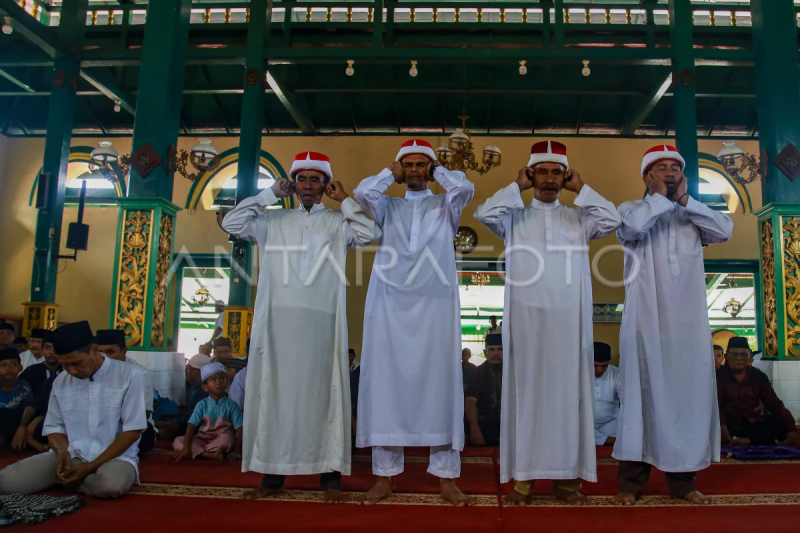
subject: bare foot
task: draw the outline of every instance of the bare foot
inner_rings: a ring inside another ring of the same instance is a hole
[[[694,491],[685,496],[684,499],[694,504],[701,505],[707,505],[711,503],[711,498],[708,497],[697,491]]]
[[[440,479],[440,488],[441,490],[440,494],[442,498],[457,507],[464,507],[470,505],[473,500],[462,493],[458,488],[454,479]]]
[[[636,504],[636,498],[633,494],[629,493],[619,492],[614,498],[614,503],[619,506],[632,506]]]
[[[554,489],[553,493],[556,498],[574,506],[580,506],[589,505],[589,498],[577,491],[569,491],[562,489]]]
[[[733,438],[730,444],[732,446],[745,446],[750,445],[751,441],[749,439],[745,438]]]
[[[224,455],[220,452],[201,452],[200,457],[207,459],[218,461],[220,461],[224,460]]]
[[[261,486],[254,489],[247,491],[243,494],[243,499],[251,500],[255,500],[281,493],[284,489],[273,489]]]
[[[361,497],[360,504],[365,505],[373,505],[387,498],[391,495],[391,489],[392,481],[390,477],[377,477],[375,484]]]
[[[345,495],[342,491],[335,489],[327,489],[323,494],[323,502],[327,504],[340,504],[345,503],[347,499]]]
[[[503,497],[503,505],[524,507],[530,502],[530,497],[516,491],[508,494]]]

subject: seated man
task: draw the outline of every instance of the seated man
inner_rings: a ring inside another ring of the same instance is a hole
[[[226,375],[229,386],[234,382],[235,378],[241,371],[247,367],[247,359],[239,357],[232,357],[222,363],[225,370]]]
[[[611,354],[611,349],[608,344],[600,342],[594,342],[595,395],[594,408],[595,438],[595,444],[599,446],[605,445],[612,446],[616,442],[617,424],[620,406],[619,393],[619,369],[615,366],[610,366]]]
[[[793,416],[776,394],[766,374],[750,365],[752,353],[745,337],[734,337],[729,340],[726,358],[727,363],[717,371],[716,375],[722,442],[734,445],[770,445],[776,442],[800,446],[800,435]]]
[[[20,353],[21,358],[22,370],[29,368],[32,365],[40,363],[44,361],[41,349],[44,339],[50,331],[37,328],[32,330],[28,343],[29,348],[27,350]]]
[[[718,370],[723,365],[725,360],[724,355],[724,350],[722,346],[717,345],[713,345],[714,358],[715,362],[715,369]]]
[[[213,345],[213,356],[210,362],[218,362],[224,365],[228,361],[233,358],[232,351],[232,344],[229,338],[224,337],[215,338]]]
[[[13,342],[15,338],[15,330],[13,325],[3,321],[0,325],[0,349],[11,347],[16,348]]]
[[[141,437],[139,444],[139,453],[146,453],[152,450],[155,444],[156,436],[156,431],[151,417],[153,412],[154,392],[152,373],[146,368],[131,358],[127,357],[128,350],[124,331],[119,329],[112,330],[98,330],[96,336],[99,351],[111,359],[123,362],[131,366],[142,374],[145,386],[144,395],[144,401],[148,425]]]
[[[99,351],[89,324],[84,321],[63,326],[52,332],[50,339],[64,371],[55,380],[43,432],[48,438],[51,451],[30,457],[8,467],[0,472],[0,494],[19,493],[28,494],[49,489],[57,485],[66,488],[75,488],[89,496],[101,498],[113,498],[126,494],[138,478],[138,441],[147,424],[144,406],[144,378],[133,367],[107,358]]]
[[[476,369],[465,392],[465,413],[469,428],[469,434],[470,442],[474,445],[486,445],[495,446],[499,444],[500,432],[500,422],[502,391],[503,356],[502,333],[485,335],[485,353],[487,361]]]
[[[16,337],[13,342],[14,347],[21,353],[26,352],[29,348],[28,339],[24,337]]]
[[[62,370],[57,357],[53,349],[52,343],[48,342],[49,339],[45,339],[41,349],[42,356],[42,363],[32,365],[22,372],[19,377],[30,385],[33,395],[36,396],[48,380],[58,374]]]
[[[17,433],[22,416],[27,406],[33,398],[31,389],[27,382],[17,379],[21,369],[20,356],[15,347],[11,347],[0,350],[0,447],[10,447]]]

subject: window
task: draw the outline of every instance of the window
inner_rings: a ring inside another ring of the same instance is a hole
[[[211,208],[217,210],[221,208],[231,208],[235,206],[235,202],[236,188],[238,184],[238,177],[232,177],[225,182],[220,189]],[[260,191],[272,186],[275,181],[274,177],[265,167],[260,167],[258,183],[257,184],[257,190]],[[268,209],[281,209],[284,205],[279,201],[273,205],[268,207]]]

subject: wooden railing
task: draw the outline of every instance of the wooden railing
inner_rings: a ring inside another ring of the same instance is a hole
[[[572,26],[589,26],[669,25],[669,14],[665,4],[641,5],[638,0],[631,0],[629,4],[591,4],[561,0],[554,0],[550,5],[527,2],[452,1],[448,0],[432,1],[385,0],[381,15],[385,23],[401,26],[409,24],[458,24],[475,26],[481,24],[545,24],[554,23]],[[372,1],[303,1],[275,0],[272,18],[273,24],[327,24],[334,26],[353,24],[372,24],[375,20],[377,3]],[[747,4],[714,3],[692,5],[694,26],[719,27],[751,26],[751,15]],[[245,24],[250,17],[249,2],[207,2],[197,1],[191,15],[191,24]],[[89,26],[141,25],[146,21],[146,5],[121,5],[110,1],[108,5],[91,3],[85,23]],[[57,26],[60,18],[60,7],[49,7],[40,0],[18,0],[28,13],[46,25]]]

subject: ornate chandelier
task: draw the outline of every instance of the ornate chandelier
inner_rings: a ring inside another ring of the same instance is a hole
[[[484,273],[476,273],[472,275],[471,281],[473,285],[477,285],[480,287],[489,284],[490,280],[488,275]]]
[[[502,157],[501,151],[494,142],[483,148],[482,166],[478,164],[473,153],[473,145],[471,141],[471,133],[466,126],[466,122],[469,116],[463,115],[459,117],[462,121],[462,127],[457,129],[450,137],[447,144],[443,144],[435,151],[439,160],[448,170],[466,171],[471,170],[483,174],[500,165]]]
[[[192,297],[192,302],[198,306],[202,307],[208,303],[211,298],[211,294],[205,287],[201,286],[200,288],[196,290],[194,295]]]
[[[731,315],[731,317],[736,318],[742,309],[742,304],[734,298],[730,298],[732,299],[726,303],[722,309],[722,311]]]

